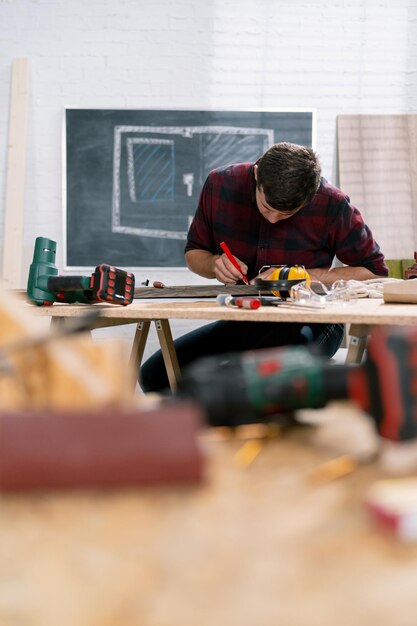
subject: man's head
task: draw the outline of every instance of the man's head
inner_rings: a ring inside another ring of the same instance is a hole
[[[294,144],[282,142],[275,144],[265,152],[255,167],[255,176],[257,185],[256,196],[258,208],[265,218],[272,223],[289,217],[311,201],[319,187],[321,175],[321,167],[317,156],[311,148]]]

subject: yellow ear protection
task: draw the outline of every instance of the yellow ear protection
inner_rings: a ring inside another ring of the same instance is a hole
[[[267,280],[271,280],[275,281],[280,280],[306,280],[308,285],[310,281],[310,276],[303,266],[295,265],[293,266],[281,266],[276,268],[270,275]],[[272,292],[275,296],[279,296],[284,299],[289,297],[289,291],[273,291]]]

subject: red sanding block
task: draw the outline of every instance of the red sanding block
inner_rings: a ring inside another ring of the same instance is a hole
[[[203,478],[203,459],[197,436],[204,419],[199,407],[189,402],[159,404],[155,409],[122,411],[114,410],[87,412],[21,412],[0,414],[0,489],[9,491],[18,490],[75,488],[110,488],[137,485],[147,485],[171,483],[195,483]]]

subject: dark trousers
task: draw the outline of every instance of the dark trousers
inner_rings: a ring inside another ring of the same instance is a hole
[[[174,341],[179,364],[181,370],[186,366],[201,357],[226,353],[291,345],[313,345],[319,354],[331,358],[340,346],[343,336],[343,324],[313,324],[291,323],[256,322],[218,321],[204,326],[182,336]],[[142,389],[146,392],[161,392],[168,388],[169,384],[161,351],[159,350],[148,359],[141,367],[140,382]]]

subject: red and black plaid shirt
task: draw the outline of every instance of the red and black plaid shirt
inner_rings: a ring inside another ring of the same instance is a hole
[[[255,197],[254,163],[241,163],[211,171],[202,189],[197,210],[189,230],[185,252],[194,249],[203,249],[215,254],[223,254],[219,243],[225,240],[234,255],[248,265],[248,279],[254,278],[263,265],[279,264],[288,265],[302,265],[308,268],[330,268],[335,255],[343,263],[350,266],[362,266],[379,276],[388,276],[388,270],[379,247],[359,212],[350,202],[348,196],[322,178],[319,189],[313,200],[293,216],[273,224],[269,223],[258,210]]]

